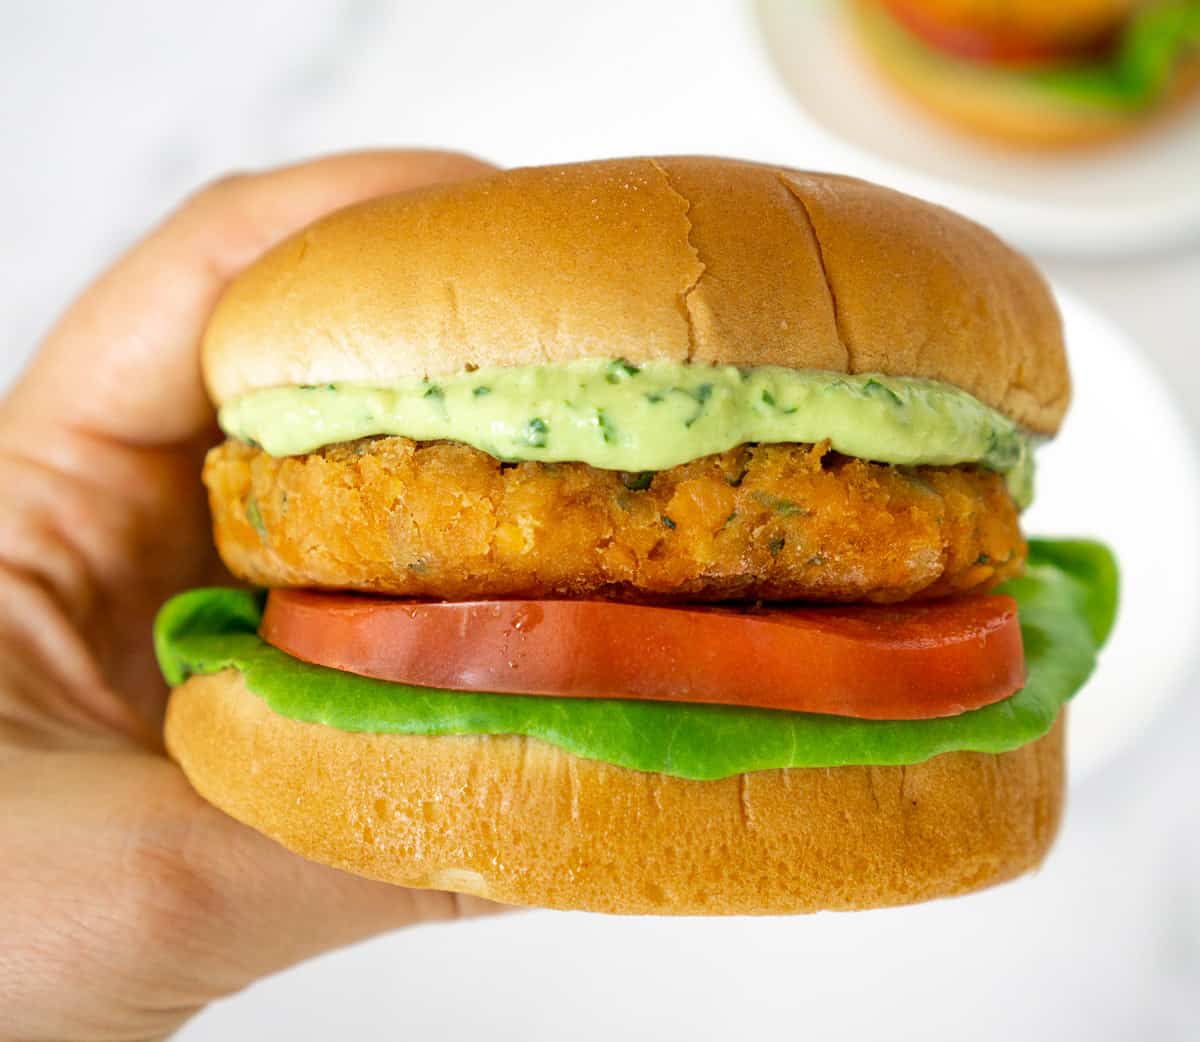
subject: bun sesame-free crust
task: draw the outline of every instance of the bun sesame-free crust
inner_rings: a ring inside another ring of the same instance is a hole
[[[192,677],[172,693],[166,720],[166,745],[199,793],[220,808],[307,858],[398,885],[464,892],[511,904],[634,914],[767,914],[859,909],[903,904],[964,893],[1012,878],[1039,864],[1057,831],[1063,795],[1063,720],[1038,741],[1004,754],[950,753],[913,766],[769,770],[704,783],[641,772],[577,757],[543,742],[512,736],[425,737],[352,733],[282,717],[248,689],[238,671]]]
[[[597,356],[878,373],[934,379],[957,385],[1036,432],[1054,433],[1069,401],[1069,385],[1059,317],[1047,286],[1031,264],[985,229],[940,207],[855,179],[720,158],[627,159],[513,170],[362,203],[328,216],[281,243],[232,282],[213,316],[202,345],[205,378],[218,405],[253,390],[274,386],[355,382],[381,385],[476,367],[527,365]]]

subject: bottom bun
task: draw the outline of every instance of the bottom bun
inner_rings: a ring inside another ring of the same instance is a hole
[[[191,678],[172,694],[166,721],[166,744],[198,792],[216,806],[307,858],[376,879],[412,887],[453,890],[512,904],[633,914],[768,914],[873,908],[961,894],[1012,878],[1040,863],[1058,827],[1063,795],[1063,721],[1039,741],[1004,754],[952,753],[909,767],[857,767],[767,770],[714,781],[690,781],[582,759],[543,742],[512,736],[432,737],[352,733],[278,716],[232,671]]]
[[[878,71],[907,97],[916,102],[930,114],[969,132],[1015,145],[1038,148],[1096,145],[1159,122],[1164,116],[1176,110],[1200,88],[1200,60],[1186,61],[1178,70],[1166,100],[1150,108],[1121,108],[1078,103],[1022,82],[1017,74],[1007,78],[1002,70],[976,69],[950,58],[943,61],[924,59],[896,42],[896,34],[907,31],[883,22],[889,17],[868,0],[854,0],[860,42]]]

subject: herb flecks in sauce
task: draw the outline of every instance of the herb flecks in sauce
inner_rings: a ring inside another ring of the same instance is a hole
[[[641,369],[622,358],[609,362],[605,378],[609,384],[618,384],[639,373]]]
[[[662,470],[750,443],[829,443],[832,452],[900,466],[977,464],[1004,473],[1015,499],[1024,506],[1031,498],[1031,438],[1003,416],[955,387],[924,380],[759,367],[753,369],[656,361],[635,365],[623,359],[585,359],[567,363],[477,370],[383,387],[349,384],[267,389],[250,393],[222,407],[221,424],[229,435],[258,443],[272,455],[299,455],[330,445],[373,436],[398,435],[419,441],[448,440],[468,444],[503,460],[553,462],[580,461],[599,468],[634,473]]]
[[[596,414],[596,422],[601,432],[601,435],[605,443],[609,445],[617,443],[617,429],[615,425],[607,415],[604,409],[599,408],[595,410]]]
[[[534,417],[526,424],[524,432],[524,444],[532,448],[544,448],[548,442],[549,427],[546,421],[540,417]]]

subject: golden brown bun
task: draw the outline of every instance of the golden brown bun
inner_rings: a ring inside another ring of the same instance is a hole
[[[263,387],[340,382],[386,383],[477,367],[532,364],[595,356],[792,367],[922,377],[956,384],[1035,431],[1054,433],[1068,404],[1069,385],[1059,317],[1051,295],[1035,267],[985,229],[942,208],[854,179],[711,158],[624,159],[518,170],[364,203],[328,216],[270,251],[232,283],[213,316],[202,347],[206,380],[217,404]]]
[[[881,32],[877,4],[871,0],[852,0],[861,43],[875,67],[887,80],[933,117],[979,136],[1027,148],[1066,148],[1101,144],[1156,124],[1194,97],[1200,84],[1200,60],[1191,60],[1177,70],[1169,98],[1153,108],[1128,110],[1101,106],[1073,105],[1041,90],[1027,89],[989,69],[981,74],[954,60],[932,62],[912,59],[906,49],[895,46],[892,31]]]
[[[1040,863],[1058,828],[1063,794],[1063,722],[1038,741],[1003,755],[952,753],[909,767],[770,770],[709,782],[688,781],[578,758],[542,742],[516,737],[418,737],[350,733],[280,717],[245,687],[239,672],[192,677],[171,696],[166,721],[166,744],[198,792],[215,805],[305,857],[369,877],[408,886],[452,890],[515,904],[633,914],[774,914],[889,906],[960,894],[1012,878]]]

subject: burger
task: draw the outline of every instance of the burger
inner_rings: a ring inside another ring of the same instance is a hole
[[[892,82],[929,111],[957,125],[986,136],[1031,146],[1084,144],[1108,139],[1145,124],[1151,116],[1173,108],[1200,83],[1200,0],[1068,0],[1056,3],[1028,0],[850,0],[859,39],[876,67]]]
[[[1114,618],[1116,575],[1111,555],[1090,541],[1025,541],[1018,520],[1032,493],[1032,450],[1059,427],[1070,393],[1058,313],[1036,269],[984,229],[945,210],[859,180],[714,158],[644,158],[514,170],[363,203],[328,216],[272,249],[228,286],[203,337],[203,370],[227,440],[211,451],[204,469],[221,557],[246,587],[187,591],[164,606],[156,625],[157,654],[173,690],[164,729],[168,749],[202,797],[305,857],[382,881],[469,893],[508,903],[618,913],[743,914],[870,908],[963,893],[1013,877],[1039,864],[1057,829],[1063,797],[1064,705],[1090,674]]]

